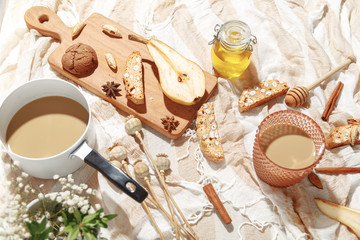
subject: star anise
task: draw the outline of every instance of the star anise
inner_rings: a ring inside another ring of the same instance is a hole
[[[114,99],[116,99],[116,96],[120,96],[122,95],[118,92],[122,90],[117,88],[120,86],[120,83],[114,83],[114,81],[110,81],[112,82],[107,82],[106,84],[102,85],[102,90],[107,94],[105,95]]]
[[[180,123],[177,119],[176,121],[173,115],[172,117],[166,116],[166,118],[161,118],[161,121],[163,125],[165,130],[167,130],[170,134],[174,129],[175,131],[177,127]]]

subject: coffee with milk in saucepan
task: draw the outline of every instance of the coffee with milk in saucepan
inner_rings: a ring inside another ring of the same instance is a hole
[[[64,151],[74,144],[82,135],[86,129],[89,118],[89,113],[82,105],[72,99],[60,96],[49,96],[37,99],[27,104],[17,111],[9,123],[6,134],[6,142],[13,153],[26,157],[33,158],[44,158],[56,155]]]

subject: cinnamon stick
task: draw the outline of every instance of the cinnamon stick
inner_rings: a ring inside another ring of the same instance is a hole
[[[339,173],[337,174],[346,173],[360,173],[360,167],[322,167],[320,168],[315,168],[316,172],[321,173]]]
[[[332,112],[336,102],[342,90],[344,84],[340,81],[339,81],[331,95],[326,105],[323,113],[321,118],[322,118],[323,121],[327,121],[328,120],[331,113]]]
[[[215,208],[218,212],[223,220],[225,224],[228,224],[232,222],[232,221],[226,210],[218,196],[214,189],[212,184],[211,183],[206,185],[203,188],[204,191],[208,197],[210,201],[211,201]]]

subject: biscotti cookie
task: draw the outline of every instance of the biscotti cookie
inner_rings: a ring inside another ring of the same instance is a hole
[[[347,145],[351,145],[352,146],[356,144],[360,144],[359,134],[360,126],[360,122],[357,120],[350,119],[352,120],[348,120],[349,125],[341,126],[337,127],[330,130],[330,132],[325,138],[325,144],[327,149],[330,149],[338,147]]]
[[[214,162],[219,162],[224,158],[224,154],[220,137],[219,136],[217,125],[216,120],[215,122],[214,105],[211,103],[204,103],[200,108],[197,113],[196,125],[197,127],[197,136],[200,144],[200,148],[205,157]]]
[[[275,80],[266,80],[268,81],[261,82],[255,85],[254,87],[245,89],[240,96],[239,101],[238,107],[240,112],[244,112],[256,107],[275,98],[284,94],[288,91],[289,87],[286,83],[281,81]]]
[[[125,85],[126,93],[126,97],[136,104],[143,104],[144,102],[144,90],[142,78],[142,58],[140,54],[140,52],[136,51],[132,53],[131,53],[128,58],[126,62],[126,66],[124,76],[123,74],[123,78]]]

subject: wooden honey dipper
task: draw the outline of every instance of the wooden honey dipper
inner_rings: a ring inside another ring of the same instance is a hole
[[[353,62],[357,61],[356,60],[355,56],[349,56],[346,61],[339,65],[317,80],[308,86],[307,87],[301,86],[295,87],[289,90],[286,95],[285,100],[286,105],[290,107],[298,107],[304,104],[307,100],[309,93],[309,91],[334,74],[345,67],[346,67]]]

